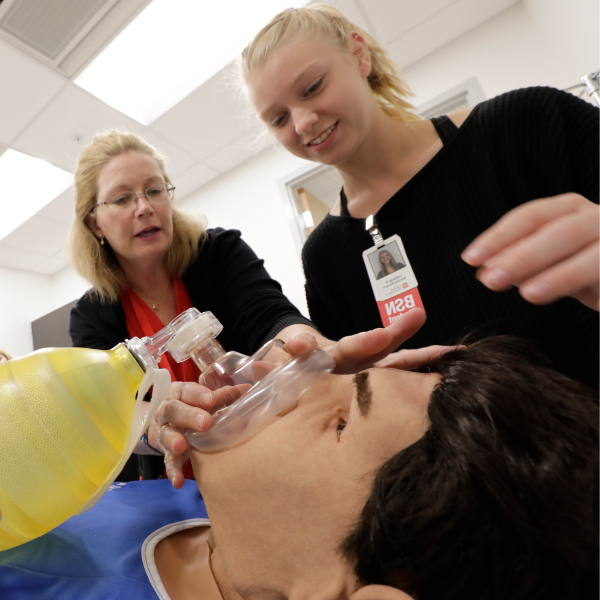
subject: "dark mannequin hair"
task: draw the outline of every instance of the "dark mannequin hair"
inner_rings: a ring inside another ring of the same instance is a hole
[[[420,600],[518,600],[598,598],[598,399],[592,391],[545,366],[532,349],[513,337],[489,338],[449,353],[427,367],[443,376],[431,395],[428,411],[431,426],[420,440],[391,458],[377,473],[369,500],[364,507],[357,525],[341,546],[343,555],[352,563],[361,584],[385,584],[402,590]]]

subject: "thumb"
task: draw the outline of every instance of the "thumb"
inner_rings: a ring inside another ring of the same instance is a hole
[[[398,589],[382,585],[370,585],[363,587],[353,594],[351,595],[350,600],[414,600],[414,599],[402,591]]]

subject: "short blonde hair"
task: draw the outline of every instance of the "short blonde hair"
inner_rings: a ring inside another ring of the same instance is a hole
[[[82,151],[75,174],[75,219],[71,229],[69,242],[72,263],[77,273],[89,281],[102,302],[117,301],[121,290],[126,284],[125,276],[112,249],[107,244],[102,245],[89,227],[87,221],[91,210],[95,207],[97,199],[97,181],[102,170],[113,158],[131,151],[141,152],[155,160],[166,183],[172,183],[165,169],[165,160],[157,150],[136,134],[118,130],[96,135],[91,144]],[[174,275],[182,275],[198,254],[200,241],[205,237],[205,219],[186,213],[174,205],[172,209],[173,231],[173,239],[166,258],[167,269]]]
[[[390,60],[381,46],[366,32],[353,24],[337,9],[325,4],[316,4],[304,8],[288,9],[278,15],[256,35],[252,42],[246,47],[238,61],[238,68],[242,79],[246,83],[251,72],[266,62],[276,49],[300,37],[319,36],[331,41],[342,50],[349,50],[351,43],[351,32],[356,32],[365,38],[369,49],[371,61],[371,71],[367,79],[371,89],[384,112],[393,117],[408,121],[420,120],[414,107],[405,97],[413,95],[396,64]]]

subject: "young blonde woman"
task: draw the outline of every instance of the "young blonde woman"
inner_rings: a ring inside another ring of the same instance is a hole
[[[256,112],[282,146],[299,157],[335,167],[344,180],[339,202],[310,236],[303,251],[307,298],[311,319],[326,337],[335,339],[382,324],[361,254],[374,245],[364,223],[371,214],[384,239],[398,234],[417,279],[428,322],[410,342],[417,348],[436,340],[455,339],[467,331],[520,334],[533,340],[538,348],[548,354],[558,369],[597,387],[598,343],[598,109],[572,95],[549,88],[530,88],[509,92],[468,110],[428,120],[419,119],[408,100],[409,92],[397,69],[376,41],[333,8],[321,4],[283,12],[262,29],[241,55],[240,65],[247,90]]]

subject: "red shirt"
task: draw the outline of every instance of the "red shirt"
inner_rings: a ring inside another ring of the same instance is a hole
[[[152,309],[132,290],[126,288],[121,293],[120,298],[124,309],[129,337],[153,337],[157,332],[165,327]],[[172,381],[197,382],[200,376],[200,371],[194,362],[190,359],[178,364],[169,354],[164,353],[158,366],[170,372]],[[174,283],[177,315],[194,306],[180,277],[176,275],[173,279]],[[188,479],[194,479],[194,474],[189,459],[185,464],[183,469],[184,477]]]

